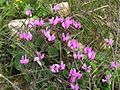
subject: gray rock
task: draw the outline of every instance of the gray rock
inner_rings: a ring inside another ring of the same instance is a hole
[[[30,28],[27,27],[27,25],[29,21],[30,19],[31,21],[30,17],[29,19],[21,19],[13,20],[9,22],[8,27],[11,31],[11,36],[16,35],[14,34],[18,34],[18,32],[26,30],[24,31],[26,31],[30,29]]]

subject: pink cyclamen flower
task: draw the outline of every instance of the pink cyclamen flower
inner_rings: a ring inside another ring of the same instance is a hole
[[[77,73],[76,69],[71,69],[69,74],[70,78],[70,83],[74,83],[77,79],[81,79],[82,75],[79,70]]]
[[[84,50],[84,54],[88,54],[87,53],[92,51],[92,48],[88,47],[85,47]]]
[[[29,21],[28,23],[28,27],[31,28],[32,28],[36,25],[35,24],[33,21]]]
[[[50,24],[55,25],[59,24],[57,23],[62,23],[64,20],[64,18],[59,18],[57,15],[56,18],[52,17],[52,19],[49,19]]]
[[[31,17],[32,15],[32,14],[31,10],[27,9],[26,11],[26,15]]]
[[[59,23],[59,19],[57,15],[56,18],[54,20],[53,25],[57,25]]]
[[[65,69],[65,63],[64,65],[63,60],[60,65],[58,64],[52,64],[54,65],[50,66],[50,70],[54,73],[56,73]]]
[[[103,84],[104,83],[108,83],[112,75],[110,74],[106,76],[105,79],[102,79]]]
[[[78,50],[79,48],[79,43],[74,39],[73,38],[70,42],[69,40],[67,46],[73,50]]]
[[[110,46],[112,46],[113,42],[113,40],[111,39],[104,39],[105,43]]]
[[[36,56],[34,59],[34,61],[38,61],[43,59],[45,56],[45,55],[40,52],[36,51],[37,58]]]
[[[44,35],[48,40],[49,41],[54,41],[56,39],[55,34],[54,32],[51,36],[50,31],[50,30],[47,31],[43,30],[42,31],[42,32]],[[47,28],[45,29],[47,30]]]
[[[49,42],[50,41],[54,41],[56,39],[55,34],[55,33],[51,35],[48,35],[47,37]]]
[[[60,70],[64,70],[65,68],[65,63],[64,65],[63,60],[60,65]]]
[[[89,52],[88,53],[88,57],[90,60],[94,60],[95,58],[95,52],[93,51]]]
[[[54,24],[54,17],[51,18],[53,19],[49,19],[50,24]]]
[[[91,66],[88,66],[88,68],[85,62],[82,66],[82,69],[86,71],[86,72],[90,72],[91,70]]]
[[[63,32],[62,34],[62,40],[66,42],[68,42],[68,41],[70,37],[69,33],[66,34],[66,36]]]
[[[74,60],[78,59],[79,60],[84,60],[85,56],[84,54],[80,54],[78,50],[77,52],[73,52],[73,54]]]
[[[32,35],[29,31],[27,34],[26,40],[30,41],[29,40],[31,41],[32,39]]]
[[[117,61],[112,61],[110,66],[111,70],[113,68],[117,69],[120,65]]]
[[[71,25],[73,21],[72,22],[71,17],[67,17],[62,23],[62,26],[64,29],[68,29],[70,25]]]
[[[60,6],[57,4],[53,6],[52,10],[56,12],[59,10],[60,10]]]
[[[60,66],[59,64],[52,64],[54,65],[50,66],[50,70],[54,73],[55,73],[59,72]]]
[[[20,32],[19,34],[19,38],[22,39],[24,39],[25,40],[27,36],[27,33],[23,32]]]
[[[76,29],[80,29],[81,28],[81,24],[77,22],[76,23],[73,19],[73,25]]]
[[[41,20],[37,19],[34,21],[35,25],[39,26],[39,27],[44,25],[45,23],[44,24],[44,20],[41,19],[43,18],[39,19]]]
[[[24,56],[22,56],[20,62],[20,63],[25,65],[28,64],[29,60],[26,55]]]
[[[32,34],[29,32],[20,32],[19,34],[19,38],[25,40],[31,41],[32,39]]]
[[[69,76],[73,76],[77,73],[76,68],[75,70],[74,68],[70,70]]]
[[[70,85],[72,90],[79,90],[80,86],[79,88],[78,82],[75,86],[72,82]]]

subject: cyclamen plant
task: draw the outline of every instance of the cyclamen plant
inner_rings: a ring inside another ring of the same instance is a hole
[[[72,17],[68,17],[64,19],[65,18],[57,16],[55,17],[51,17],[53,18],[49,19],[46,21],[42,18],[38,19],[38,18],[34,20],[30,21],[29,20],[28,27],[30,28],[37,29],[40,31],[41,35],[47,43],[51,44],[55,43],[56,40],[60,41],[64,45],[60,45],[64,47],[70,52],[72,52],[69,54],[73,57],[68,57],[73,59],[71,63],[71,65],[75,64],[76,63],[77,65],[77,62],[82,63],[78,65],[80,65],[80,68],[76,67],[72,67],[68,70],[69,66],[68,68],[67,62],[66,64],[62,59],[59,60],[61,60],[58,64],[54,63],[50,65],[49,66],[49,70],[55,74],[60,74],[58,73],[65,71],[63,70],[69,71],[69,77],[68,82],[70,83],[69,85],[72,90],[79,90],[80,88],[79,81],[82,79],[83,73],[87,73],[90,74],[93,68],[92,67],[91,63],[94,63],[95,57],[96,59],[96,54],[94,50],[90,47],[89,46],[83,47],[85,48],[81,50],[81,47],[77,39],[73,38],[72,39],[71,27],[74,27],[75,29],[76,30],[81,28],[81,26],[80,22],[76,22]],[[48,56],[46,52],[40,51],[35,51],[35,54],[33,60],[34,61],[44,62],[44,58],[45,58]],[[26,31],[24,32],[20,32],[19,34],[19,38],[22,40],[32,41],[33,37],[34,38],[30,31],[26,32]],[[26,57],[29,55],[23,55],[20,61],[20,63],[25,65],[29,63],[31,61]],[[109,83],[110,79],[112,76],[112,74],[110,74],[105,77],[106,78],[101,78],[101,81],[104,83]],[[111,70],[113,68],[117,68],[120,66],[117,61],[112,61],[110,66]],[[105,41],[108,45],[112,46],[113,42],[112,39],[108,40],[109,39],[105,39]],[[26,15],[28,16],[32,16],[32,12],[30,10],[26,10]],[[55,11],[59,9],[57,5],[52,8],[55,10]],[[58,31],[58,26],[60,26],[63,30]],[[36,31],[37,30],[33,31],[36,32]],[[59,57],[61,58],[63,57]],[[47,24],[48,23],[50,24]]]

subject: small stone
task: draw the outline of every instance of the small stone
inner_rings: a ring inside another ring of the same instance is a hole
[[[60,10],[57,11],[59,15],[61,15],[61,16],[68,16],[70,14],[70,8],[68,2],[61,2],[61,3],[57,4],[59,8],[60,7]],[[51,9],[52,10],[52,9]],[[53,11],[52,12],[53,12]]]
[[[29,19],[18,19],[10,21],[8,25],[8,28],[11,29],[11,36],[18,34],[18,32],[26,30],[24,31],[26,31],[30,29],[30,28],[27,27],[27,25],[29,21],[30,19],[31,21],[30,17]]]

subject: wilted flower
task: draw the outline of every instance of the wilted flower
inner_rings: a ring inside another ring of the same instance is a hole
[[[88,66],[88,68],[85,62],[82,66],[82,69],[86,71],[86,72],[90,72],[91,70],[91,66]]]
[[[104,39],[105,43],[108,45],[112,46],[113,42],[113,40],[111,39]]]
[[[27,9],[26,11],[26,15],[31,17],[32,15],[32,14],[31,10]]]
[[[62,34],[62,40],[66,42],[68,42],[68,41],[70,37],[69,33],[66,34],[66,36],[63,32]]]
[[[36,51],[37,57],[34,58],[34,61],[38,61],[43,59],[45,56],[45,55],[40,52]]]
[[[75,86],[72,82],[70,85],[72,90],[79,90],[80,86],[79,88],[78,82]]]
[[[79,43],[74,39],[73,38],[70,42],[69,40],[67,46],[73,50],[78,50],[79,48]]]
[[[28,64],[29,60],[26,55],[24,57],[23,55],[20,61],[20,63],[25,65]]]
[[[112,75],[110,74],[106,76],[105,79],[102,79],[103,84],[104,83],[108,83]]]
[[[110,68],[112,69],[113,68],[117,69],[120,65],[117,61],[112,61],[111,64]]]

